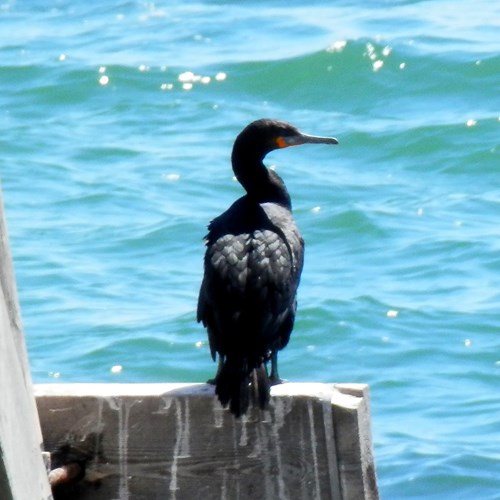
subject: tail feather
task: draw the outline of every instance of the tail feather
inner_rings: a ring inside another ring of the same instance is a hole
[[[229,405],[230,410],[237,418],[247,411],[249,404],[250,388],[249,390],[250,380],[250,375],[247,363],[243,360],[239,360],[234,358],[228,357],[224,361],[216,381],[216,393],[222,405],[225,407]]]
[[[270,381],[265,364],[263,363],[255,369],[254,372],[254,394],[256,403],[258,403],[259,407],[263,410],[268,406],[270,399],[270,389],[271,385]]]
[[[270,395],[270,383],[264,362],[256,368],[249,365],[248,360],[228,357],[224,361],[216,380],[216,394],[219,400],[224,407],[229,406],[230,411],[237,417],[239,417],[247,412],[250,403],[251,395],[251,383],[253,378],[254,394],[254,399],[258,404],[261,409],[265,409],[269,403]]]

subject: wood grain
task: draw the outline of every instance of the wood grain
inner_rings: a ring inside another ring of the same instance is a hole
[[[203,384],[175,386],[158,384],[128,385],[113,388],[91,384],[71,390],[72,385],[51,387],[48,394],[43,387],[37,388],[37,398],[46,450],[55,451],[63,445],[94,447],[87,471],[87,478],[65,496],[63,491],[57,498],[127,499],[152,499],[156,498],[209,500],[214,499],[319,499],[376,498],[376,481],[368,495],[365,491],[367,482],[363,477],[366,467],[363,463],[366,444],[371,454],[371,441],[359,446],[359,410],[367,411],[369,405],[360,405],[364,398],[363,387],[357,390],[357,396],[343,393],[333,385],[313,384],[286,384],[273,391],[271,409],[264,412],[252,407],[247,416],[237,419],[221,408],[213,394],[213,388]],[[336,449],[339,441],[335,436],[353,432],[357,433],[347,441],[353,452]],[[341,413],[331,401],[335,395],[340,397]],[[87,442],[87,435],[100,437]],[[346,481],[360,483],[355,486],[346,485]],[[336,413],[343,422],[335,422]],[[64,389],[57,395],[57,387]]]

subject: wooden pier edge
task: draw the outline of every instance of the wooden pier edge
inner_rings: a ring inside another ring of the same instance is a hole
[[[166,498],[178,500],[198,498],[238,500],[267,499],[369,500],[378,498],[371,439],[368,386],[361,384],[287,383],[273,388],[270,409],[263,412],[257,408],[251,408],[248,415],[236,420],[214,397],[213,387],[205,384],[51,384],[35,386],[35,394],[46,448],[53,453],[63,449],[73,449],[88,456],[87,479],[60,498],[106,500],[118,498],[122,500]]]

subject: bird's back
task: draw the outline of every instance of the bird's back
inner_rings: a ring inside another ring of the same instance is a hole
[[[197,318],[207,326],[212,354],[246,356],[252,365],[267,358],[271,352],[283,348],[288,341],[293,324],[296,307],[296,294],[303,263],[303,242],[289,209],[274,203],[257,204],[244,195],[225,212],[210,223],[205,258],[205,273],[200,293]]]

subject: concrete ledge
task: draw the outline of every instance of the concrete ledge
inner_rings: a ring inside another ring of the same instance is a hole
[[[69,492],[62,492],[57,498],[108,500],[171,498],[177,500],[201,497],[205,500],[216,499],[350,499],[354,500],[378,498],[371,440],[368,386],[356,384],[288,384],[273,387],[271,408],[265,412],[251,408],[247,416],[237,419],[221,408],[213,393],[213,387],[203,384],[58,384],[35,386],[35,393],[46,450],[53,452],[67,448],[80,449],[91,458],[87,468],[86,479]]]

